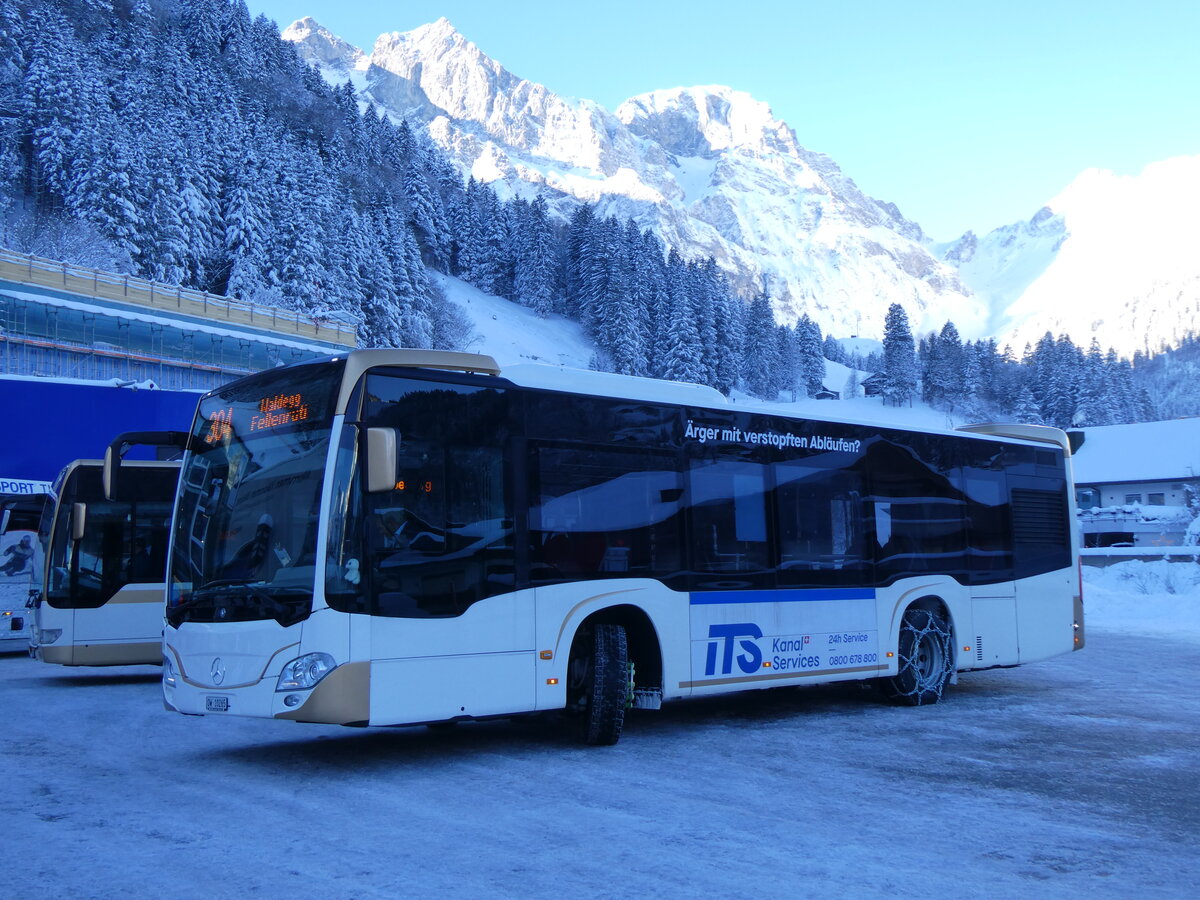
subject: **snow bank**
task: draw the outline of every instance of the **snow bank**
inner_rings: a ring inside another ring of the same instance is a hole
[[[1200,565],[1160,560],[1149,562],[1132,560],[1104,568],[1084,567],[1084,598],[1087,629],[1165,636],[1200,643]]]

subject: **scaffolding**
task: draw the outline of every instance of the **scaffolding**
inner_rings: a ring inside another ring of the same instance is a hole
[[[277,365],[330,354],[354,345],[354,327],[334,323],[306,321],[292,313],[247,305],[208,295],[13,253],[0,249],[0,374],[104,381],[151,382],[166,390],[211,389],[231,379]],[[21,290],[32,284],[36,291]]]

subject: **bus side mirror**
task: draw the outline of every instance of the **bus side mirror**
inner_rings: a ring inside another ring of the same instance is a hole
[[[396,470],[398,461],[396,431],[389,428],[367,428],[367,492],[374,493],[394,490],[396,482]]]
[[[79,542],[84,538],[86,526],[87,507],[85,503],[75,502],[72,507],[72,541]]]
[[[102,484],[104,497],[110,501],[116,498],[117,483],[121,460],[121,452],[114,452],[114,447],[110,446],[105,451],[102,472]]]
[[[119,435],[111,441],[105,452],[102,476],[102,484],[106,500],[129,499],[118,495],[119,487],[119,472],[124,455],[132,446],[141,445],[156,447],[173,447],[186,452],[190,442],[190,432],[171,432],[126,432]]]

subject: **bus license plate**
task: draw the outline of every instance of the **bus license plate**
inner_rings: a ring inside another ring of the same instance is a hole
[[[225,696],[206,696],[206,712],[227,712],[229,708],[229,698]]]

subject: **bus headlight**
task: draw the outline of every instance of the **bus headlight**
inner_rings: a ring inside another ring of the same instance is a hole
[[[276,692],[281,692],[311,689],[336,667],[334,659],[327,653],[310,653],[293,660],[284,665],[277,683]]]
[[[162,680],[165,687],[175,688],[176,684],[177,673],[169,656],[164,655],[163,660],[163,673]]]
[[[60,638],[62,633],[62,629],[41,629],[38,634],[38,643],[41,645],[47,645],[52,644]]]

